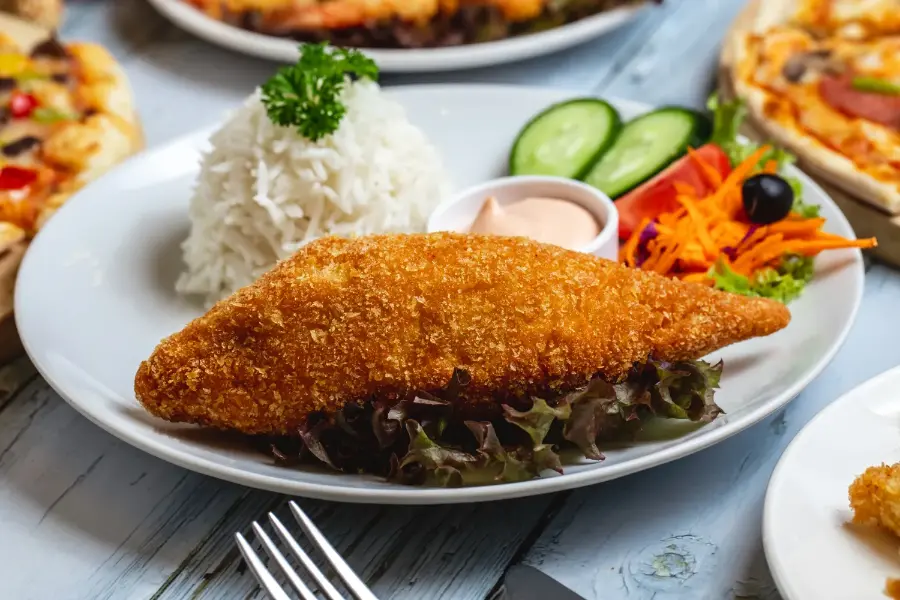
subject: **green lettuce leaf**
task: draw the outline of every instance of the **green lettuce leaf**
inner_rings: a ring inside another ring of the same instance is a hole
[[[708,100],[707,106],[713,115],[713,130],[711,141],[720,147],[728,155],[733,167],[742,163],[762,146],[740,138],[740,130],[749,114],[745,103],[740,99],[722,102],[717,93],[713,93]],[[763,155],[759,163],[760,167],[773,160],[778,164],[780,169],[789,164],[793,164],[797,159],[786,150],[772,145],[771,149]]]
[[[462,470],[475,465],[479,461],[476,457],[469,453],[450,447],[443,446],[432,440],[418,422],[411,419],[406,421],[406,427],[410,440],[408,452],[400,461],[396,469],[396,473],[401,481],[407,483],[421,483],[430,476],[434,477],[441,486],[458,486],[463,484]]]
[[[475,437],[478,444],[477,452],[482,460],[479,467],[491,473],[495,481],[506,482],[527,481],[537,476],[543,471],[549,469],[562,473],[562,466],[560,458],[551,445],[539,443],[532,448],[520,446],[508,451],[500,442],[493,425],[489,422],[480,422],[466,421],[466,425]]]
[[[643,368],[643,376],[654,382],[651,389],[651,406],[655,415],[678,419],[688,419],[695,422],[710,422],[723,412],[714,402],[714,390],[718,388],[721,378],[722,364],[713,365],[700,361],[687,361],[675,363],[667,363],[650,361]]]
[[[269,450],[282,465],[314,458],[337,471],[378,473],[403,484],[453,487],[483,483],[527,481],[550,469],[562,473],[563,467],[558,451],[561,444],[578,447],[588,459],[603,460],[598,443],[624,437],[639,430],[644,422],[654,417],[708,421],[722,412],[712,399],[723,367],[699,361],[667,363],[651,359],[632,368],[621,380],[611,384],[597,374],[583,387],[567,394],[535,399],[527,410],[502,405],[502,415],[491,421],[461,421],[457,404],[446,399],[447,394],[457,395],[469,382],[468,374],[459,369],[445,388],[433,394],[422,392],[392,401],[377,400],[348,404],[334,416],[316,412],[294,437],[266,441]]]
[[[778,268],[761,269],[750,278],[733,271],[721,260],[711,269],[709,274],[717,289],[746,296],[770,298],[786,304],[798,298],[813,277],[814,263],[812,258],[793,255],[786,255]]]
[[[565,439],[577,445],[587,458],[601,460],[603,456],[597,445],[598,441],[612,438],[638,429],[643,421],[653,417],[690,420],[698,422],[709,422],[723,412],[713,400],[714,390],[718,388],[723,364],[711,365],[703,361],[690,361],[667,363],[649,359],[645,365],[636,365],[625,380],[612,385],[596,377],[585,389],[569,395],[564,400],[572,406],[572,417],[565,422],[563,433]]]
[[[518,411],[507,405],[503,406],[506,420],[524,430],[529,436],[535,446],[542,444],[549,431],[551,426],[556,419],[565,421],[570,417],[571,409],[567,404],[561,403],[556,407],[550,407],[545,400],[536,397],[533,402],[533,406],[530,410],[523,412]]]

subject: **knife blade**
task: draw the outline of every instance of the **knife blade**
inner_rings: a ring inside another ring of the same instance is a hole
[[[504,585],[498,600],[585,600],[584,598],[542,572],[532,567],[523,565],[515,565],[508,570],[504,580]]]

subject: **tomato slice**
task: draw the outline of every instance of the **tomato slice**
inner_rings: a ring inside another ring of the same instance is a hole
[[[15,90],[11,96],[9,102],[9,108],[11,115],[15,118],[25,118],[31,115],[38,106],[39,102],[33,95]]]
[[[7,191],[21,189],[31,184],[37,179],[38,175],[37,171],[30,169],[13,166],[7,166],[0,169],[0,190]]]
[[[655,176],[616,201],[615,203],[619,213],[619,239],[628,239],[644,218],[654,219],[660,214],[673,211],[678,208],[676,182],[693,186],[701,197],[714,192],[714,186],[697,162],[689,156],[684,156]],[[707,144],[694,151],[696,155],[717,171],[723,180],[729,175],[732,169],[729,158],[721,148],[714,144]]]

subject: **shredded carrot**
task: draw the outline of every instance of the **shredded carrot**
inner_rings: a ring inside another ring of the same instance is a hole
[[[758,229],[741,241],[735,249],[736,254],[754,246],[768,236],[768,227],[759,227]]]
[[[692,198],[697,198],[696,188],[693,186],[684,182],[677,181],[672,184],[678,194],[682,196],[688,196]]]
[[[700,273],[693,273],[685,274],[680,277],[683,281],[698,283],[706,283],[707,285],[711,285],[712,281],[705,272]]]
[[[632,235],[622,249],[620,255],[620,260],[628,266],[632,267],[636,266],[636,252],[640,241],[641,235],[645,229],[651,222],[649,217],[643,218],[635,232],[638,235]]]
[[[715,245],[708,231],[706,221],[695,204],[691,200],[686,197],[679,197],[678,199],[687,212],[689,217],[693,222],[697,237],[704,252],[708,258],[713,259],[721,252]]]
[[[786,235],[799,235],[801,236],[816,233],[825,223],[825,219],[821,218],[815,218],[802,221],[789,221],[785,220],[771,225],[768,228],[769,233],[782,233]]]
[[[750,276],[761,269],[778,266],[785,255],[814,256],[824,251],[843,248],[872,248],[877,246],[876,239],[851,240],[821,230],[827,221],[823,218],[807,218],[793,212],[783,219],[767,226],[758,226],[750,222],[743,208],[742,183],[759,170],[757,165],[769,148],[763,145],[722,180],[720,173],[691,148],[688,153],[715,191],[701,198],[694,186],[681,182],[673,182],[679,208],[652,218],[644,218],[620,250],[620,259],[626,265],[675,277],[688,282],[711,285],[710,269],[719,261],[737,273]],[[657,235],[649,242],[641,242],[642,233],[651,223],[655,226]],[[768,160],[761,171],[776,174],[779,165]],[[648,257],[639,264],[639,255]]]
[[[655,266],[654,269],[657,273],[666,274],[671,270],[678,258],[680,249],[678,243],[665,252]]]
[[[656,240],[647,245],[650,250],[650,254],[646,261],[643,263],[642,268],[645,270],[654,270],[657,263],[664,248],[665,247]]]

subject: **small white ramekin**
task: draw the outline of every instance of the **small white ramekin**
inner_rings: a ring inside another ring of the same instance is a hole
[[[545,176],[509,176],[488,181],[462,191],[437,207],[428,220],[427,232],[449,231],[463,233],[469,231],[486,199],[493,196],[502,206],[529,197],[543,197],[556,198],[576,203],[590,212],[601,225],[601,231],[592,241],[577,250],[614,261],[618,259],[618,212],[612,200],[602,192],[593,187],[581,182],[564,178]]]

